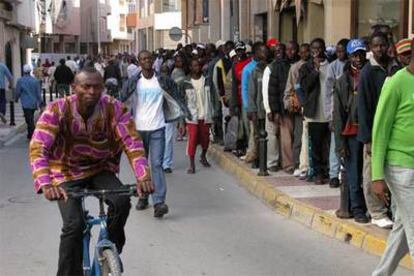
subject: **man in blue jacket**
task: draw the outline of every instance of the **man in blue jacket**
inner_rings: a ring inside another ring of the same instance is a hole
[[[16,85],[15,98],[16,103],[20,99],[24,114],[25,119],[27,126],[27,137],[30,141],[32,135],[35,128],[34,119],[34,115],[35,111],[39,108],[42,102],[41,95],[41,89],[40,82],[36,79],[30,75],[32,70],[31,65],[27,64],[23,66],[23,77],[19,78]]]

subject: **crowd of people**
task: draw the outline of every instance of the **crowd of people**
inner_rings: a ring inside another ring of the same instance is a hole
[[[200,164],[205,167],[211,167],[206,155],[210,142],[223,146],[224,151],[230,152],[254,168],[258,168],[258,160],[265,155],[269,172],[281,171],[314,185],[328,184],[332,188],[338,188],[342,181],[348,188],[349,210],[337,210],[336,215],[340,218],[352,218],[358,223],[371,223],[381,228],[392,228],[395,221],[391,245],[377,272],[392,271],[401,256],[409,250],[414,258],[414,227],[409,205],[413,203],[414,147],[411,140],[414,136],[413,125],[413,97],[408,94],[413,85],[413,39],[403,39],[395,43],[389,26],[376,25],[368,37],[338,40],[337,45],[326,47],[323,38],[316,38],[308,43],[299,44],[294,41],[283,43],[272,37],[265,42],[237,41],[219,41],[215,43],[179,45],[173,50],[158,49],[155,53],[143,50],[136,56],[125,53],[118,55],[61,59],[57,67],[47,59],[43,64],[39,59],[36,65],[25,65],[23,69],[25,75],[17,82],[15,100],[20,98],[24,109],[31,110],[27,117],[29,139],[36,134],[38,139],[32,140],[32,160],[39,158],[44,143],[51,147],[48,139],[42,141],[41,132],[53,132],[49,125],[40,123],[38,133],[34,132],[33,113],[41,104],[40,87],[33,84],[34,77],[46,84],[46,89],[56,90],[61,97],[69,96],[72,89],[86,89],[75,78],[76,72],[97,72],[105,83],[108,93],[130,107],[131,115],[149,161],[155,191],[152,195],[155,217],[162,217],[170,211],[165,203],[167,189],[165,173],[173,173],[173,140],[187,140],[188,174],[197,172],[195,159],[197,146],[201,145]],[[133,156],[134,149],[127,141],[133,134],[129,124],[127,129],[117,129],[133,165],[139,163]],[[40,120],[49,121],[65,112],[66,100],[57,106],[50,105]],[[144,193],[139,199],[135,209],[142,210],[148,207],[148,194]],[[267,152],[259,151],[259,137],[267,132]],[[73,179],[71,174],[52,176],[61,182]],[[41,190],[43,180],[37,177],[36,190]],[[137,178],[147,174],[135,167]],[[405,175],[404,180],[395,180],[397,172]],[[399,190],[394,184],[402,181],[404,188]],[[393,196],[392,204],[384,178]],[[401,107],[401,99],[405,99],[406,105]],[[69,108],[76,99],[68,101]],[[398,171],[401,166],[407,170]]]

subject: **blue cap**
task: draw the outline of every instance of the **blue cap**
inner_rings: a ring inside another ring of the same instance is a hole
[[[360,50],[366,51],[366,47],[364,41],[361,39],[353,39],[349,41],[346,48],[348,54],[352,54]]]

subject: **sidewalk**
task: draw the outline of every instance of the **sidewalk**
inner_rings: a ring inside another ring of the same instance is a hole
[[[305,225],[318,232],[358,247],[371,254],[380,256],[384,251],[389,230],[384,230],[370,224],[363,225],[355,223],[353,219],[344,220],[336,218],[334,212],[339,206],[339,188],[335,189],[329,188],[329,185],[316,185],[298,179],[283,172],[273,173],[269,172],[270,176],[264,177],[257,176],[258,170],[251,169],[250,165],[240,160],[232,154],[223,151],[223,148],[216,145],[212,145],[209,150],[209,156],[213,159],[226,171],[234,175],[239,181],[241,186],[245,188],[251,193],[266,203],[268,206],[287,218],[292,219]],[[414,266],[408,254],[399,264],[409,269],[414,270]]]
[[[8,123],[4,124],[0,121],[0,148],[4,146],[5,143],[11,139],[16,135],[26,130],[26,126],[24,118],[23,111],[22,107],[20,103],[16,103],[14,104],[15,114],[15,124],[14,126],[10,126],[10,116],[9,103],[7,103],[7,111],[6,116],[7,122]]]
[[[4,124],[0,121],[0,148],[4,146],[5,142],[6,143],[19,133],[25,132],[27,128],[24,117],[23,112],[23,110],[20,102],[16,103],[14,103],[15,125],[13,126],[10,125],[10,104],[11,103],[7,102],[7,109],[6,116],[7,122],[8,123]],[[50,103],[49,93],[47,93],[46,96],[46,104]],[[38,111],[36,111],[35,116],[36,119],[36,114],[38,114]],[[53,101],[57,98],[53,97]]]

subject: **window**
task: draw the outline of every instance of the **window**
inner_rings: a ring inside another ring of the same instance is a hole
[[[173,12],[180,11],[181,9],[181,1],[179,0],[162,0],[162,12]]]
[[[124,32],[126,29],[126,18],[125,14],[120,14],[119,30],[122,32]]]
[[[394,40],[398,40],[400,35],[400,25],[405,23],[400,20],[403,18],[403,14],[401,14],[401,0],[358,0],[357,9],[356,13],[357,15],[355,27],[357,31],[355,33],[359,36],[367,36],[371,34],[371,27],[375,25],[387,25],[391,28],[394,38]]]

